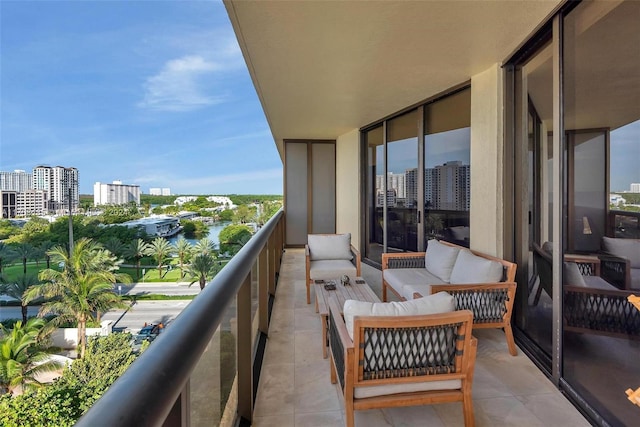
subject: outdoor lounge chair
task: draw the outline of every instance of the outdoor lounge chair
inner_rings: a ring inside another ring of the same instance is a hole
[[[422,301],[414,300],[401,303],[375,303],[353,302],[361,306],[359,311],[369,303],[371,313],[391,312],[387,315],[349,316],[346,301],[344,319],[336,299],[330,300],[330,320],[331,380],[334,385],[337,381],[344,396],[346,425],[352,427],[355,421],[354,411],[386,407],[407,406],[451,402],[462,402],[465,426],[474,426],[472,386],[477,347],[477,340],[471,335],[472,325],[472,313],[466,310],[453,312],[453,298],[444,292],[426,298]],[[450,307],[437,314],[424,314],[396,315],[414,312],[415,307],[425,303],[429,304],[429,300],[439,300]],[[353,327],[353,337],[349,334],[351,319]]]
[[[361,257],[359,251],[351,245],[351,233],[344,234],[312,234],[308,235],[308,242],[305,246],[306,282],[306,294],[307,304],[311,303],[310,290],[312,280],[334,280],[346,275],[353,279],[361,275]]]

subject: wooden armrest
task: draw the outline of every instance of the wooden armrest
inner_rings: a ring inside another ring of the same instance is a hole
[[[333,297],[329,299],[330,317],[331,315],[339,336],[345,350],[345,352],[347,348],[353,348],[354,346],[353,342],[351,338],[348,333],[342,312],[342,308],[340,307],[336,298]]]
[[[308,244],[306,244],[305,247],[305,256],[308,257],[310,256],[310,250]]]
[[[361,255],[359,251],[352,245],[350,246],[352,254],[354,257],[355,264],[357,272],[356,271],[356,276],[361,276]]]

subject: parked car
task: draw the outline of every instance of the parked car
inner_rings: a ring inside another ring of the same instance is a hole
[[[149,324],[144,326],[135,337],[136,343],[140,343],[145,340],[151,342],[164,330],[164,326],[161,322],[160,324]]]

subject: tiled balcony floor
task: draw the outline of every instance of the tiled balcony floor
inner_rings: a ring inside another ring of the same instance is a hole
[[[344,406],[338,386],[331,383],[329,377],[329,359],[322,358],[320,317],[315,313],[314,304],[306,305],[304,250],[287,248],[283,260],[255,408],[254,426],[344,426]],[[517,357],[509,356],[503,333],[497,330],[481,330],[474,333],[479,343],[473,387],[474,412],[477,426],[588,426],[589,424],[582,416],[521,351]],[[460,403],[445,404],[355,412],[356,426],[463,426],[462,407]],[[363,275],[374,290],[380,295],[380,271],[363,264]]]

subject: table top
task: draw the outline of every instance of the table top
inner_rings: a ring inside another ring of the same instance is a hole
[[[358,277],[349,285],[345,286],[340,283],[340,279],[336,279],[332,281],[324,281],[321,283],[314,282],[317,306],[319,314],[327,317],[329,313],[329,298],[336,298],[338,303],[339,307],[343,307],[345,301],[349,299],[370,302],[381,302],[378,297],[369,286],[364,279]],[[328,290],[323,286],[329,282],[333,282],[336,286],[336,290]]]

